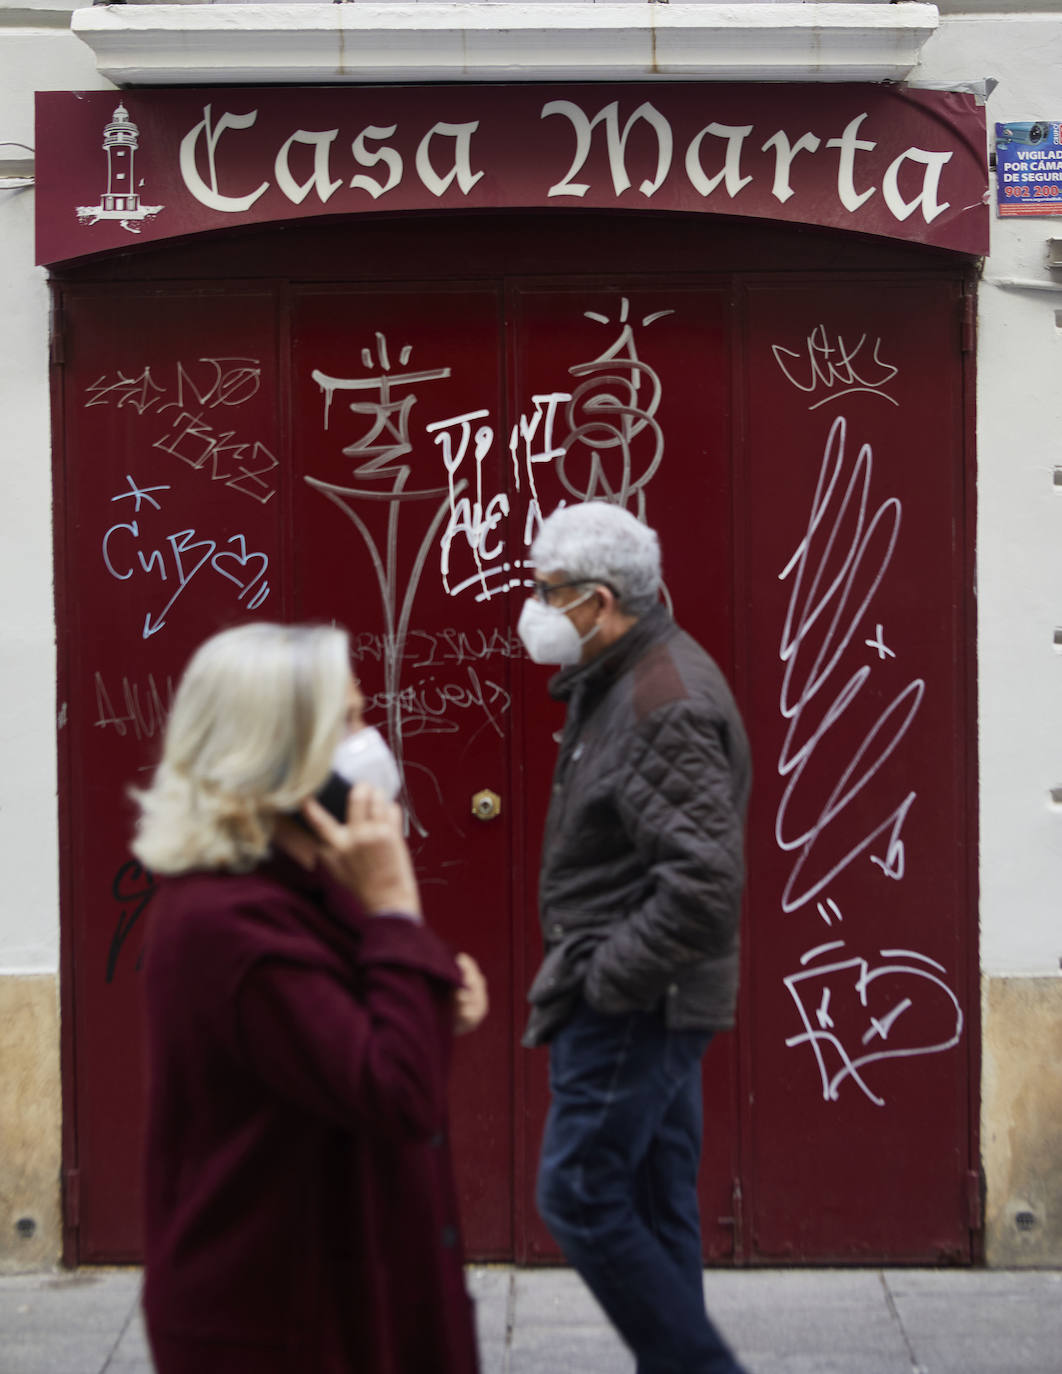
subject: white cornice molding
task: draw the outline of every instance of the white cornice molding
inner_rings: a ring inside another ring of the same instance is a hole
[[[615,3],[433,3],[360,0],[356,3],[178,4],[96,5],[74,11],[71,30],[94,51],[99,72],[118,85],[295,84],[650,80],[868,82],[904,80],[916,66],[922,46],[939,25],[936,5],[924,3],[693,3],[649,4]]]

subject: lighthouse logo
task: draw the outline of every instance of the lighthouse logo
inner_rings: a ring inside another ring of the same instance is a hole
[[[106,187],[98,205],[77,207],[77,215],[80,222],[89,226],[104,220],[118,220],[123,228],[132,233],[140,233],[140,223],[150,220],[164,208],[160,205],[152,206],[143,205],[135,181],[134,161],[139,145],[139,127],[131,121],[124,104],[119,103],[104,130],[102,147],[107,159],[107,174]]]

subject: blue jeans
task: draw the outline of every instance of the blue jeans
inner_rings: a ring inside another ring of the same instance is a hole
[[[550,1044],[551,1105],[546,1123],[538,1177],[537,1204],[544,1222],[637,1359],[637,1374],[741,1374],[741,1366],[709,1319],[704,1304],[701,1241],[696,1187],[702,1135],[700,1062],[711,1037],[710,1032],[669,1030],[660,1011],[608,1016],[582,1002]]]

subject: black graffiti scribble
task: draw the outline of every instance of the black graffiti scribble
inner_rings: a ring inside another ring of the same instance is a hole
[[[111,885],[111,895],[122,907],[117,919],[107,955],[105,982],[109,985],[114,979],[120,954],[124,945],[155,893],[157,885],[154,875],[134,859],[124,862],[117,871]],[[136,969],[141,969],[142,954],[137,958]]]

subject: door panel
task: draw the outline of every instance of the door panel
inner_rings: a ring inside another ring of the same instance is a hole
[[[492,598],[490,560],[503,487],[498,296],[494,289],[425,289],[382,293],[331,289],[298,292],[291,311],[294,460],[298,479],[294,504],[299,617],[337,620],[353,631],[355,666],[367,699],[366,719],[388,737],[402,770],[411,846],[423,886],[427,919],[456,948],[474,953],[491,987],[492,1017],[484,1031],[457,1044],[452,1095],[455,1146],[464,1221],[477,1255],[504,1258],[512,1248],[511,938],[506,896],[510,867],[507,741],[512,692],[509,680],[512,648],[503,598]],[[473,814],[473,797],[485,791],[500,796],[501,815],[483,820]]]
[[[744,526],[749,711],[755,727],[758,772],[752,823],[749,1024],[755,1101],[746,1166],[752,1196],[754,1253],[762,1259],[969,1258],[969,1230],[960,1198],[967,1168],[965,992],[967,985],[963,709],[960,374],[956,291],[953,285],[870,282],[754,285],[748,295],[748,482]]]
[[[60,742],[69,841],[63,857],[72,956],[77,1075],[75,1091],[78,1160],[81,1174],[81,1259],[135,1259],[139,1253],[143,1064],[138,971],[152,881],[127,852],[132,813],[125,789],[148,778],[173,685],[188,655],[203,637],[243,614],[283,617],[283,580],[278,574],[283,501],[275,357],[275,303],[267,292],[164,292],[130,289],[115,296],[89,292],[67,295],[64,488],[66,581],[60,638],[62,723]]]
[[[524,419],[521,434],[541,415],[533,443],[520,442],[522,485],[514,511],[519,539],[530,530],[525,511],[536,506],[547,515],[560,503],[605,498],[626,506],[659,530],[668,596],[681,623],[730,671],[733,633],[730,587],[730,314],[728,293],[699,286],[644,284],[630,279],[613,284],[570,283],[544,288],[523,284],[511,288],[509,318],[513,350],[514,405]],[[705,1137],[701,1196],[706,1252],[712,1259],[730,1256],[734,1242],[732,1187],[736,1174],[734,1039],[724,1036],[705,1060],[705,1090],[710,1118]],[[546,694],[549,670],[522,664],[524,839],[528,878],[535,875],[556,747],[550,738],[562,719]],[[534,1169],[548,1097],[546,1052],[536,1050],[527,1066],[528,1084],[524,1118],[526,1258],[554,1257],[556,1250],[533,1207]],[[526,984],[542,954],[534,882],[526,882],[519,928],[523,933]]]

